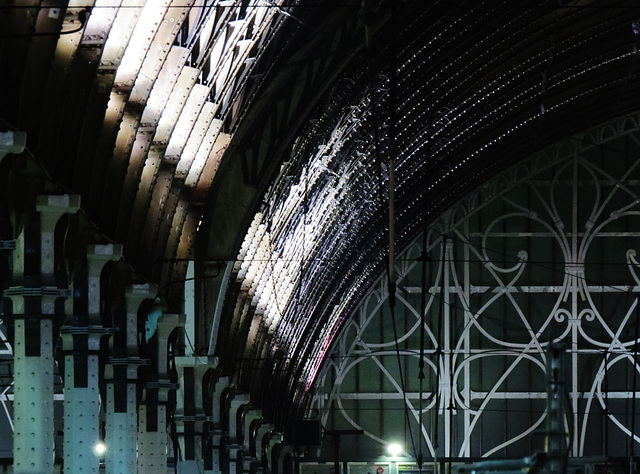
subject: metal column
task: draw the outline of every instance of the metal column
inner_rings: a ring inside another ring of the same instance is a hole
[[[169,339],[172,332],[179,327],[184,327],[185,319],[184,314],[162,314],[157,320],[157,327],[155,335],[153,330],[149,329],[148,345],[155,345],[154,350],[157,362],[157,372],[148,374],[148,381],[144,390],[142,403],[139,407],[138,415],[138,474],[154,474],[167,471],[167,406],[169,399],[169,392],[180,387],[176,382],[172,382],[168,373],[169,359]]]
[[[52,339],[53,335],[51,319],[42,318],[34,328],[27,319],[15,320],[14,372],[14,473],[48,473],[54,470],[53,384],[53,360]],[[27,333],[31,338],[35,332],[39,338],[39,355],[28,355]]]
[[[76,333],[63,334],[63,345],[68,352],[65,356],[65,382],[64,417],[64,459],[65,471],[72,472],[80,472],[97,473],[99,469],[99,457],[95,455],[93,451],[100,438],[99,429],[99,422],[100,400],[98,388],[98,374],[99,368],[97,350],[82,354],[67,346],[75,344],[72,339],[76,339],[76,344],[92,347],[99,347],[99,340],[102,334]],[[75,372],[87,372],[77,377]],[[81,358],[85,361],[77,360]]]
[[[210,410],[211,414],[211,422],[209,426],[209,436],[211,443],[212,452],[210,471],[217,474],[223,472],[223,468],[225,459],[224,448],[225,448],[224,433],[225,429],[223,419],[222,400],[230,385],[229,377],[219,377],[215,386],[215,390],[213,394],[210,407],[206,407],[205,412]]]
[[[63,195],[59,196],[37,196],[36,205],[37,216],[27,217],[22,231],[16,242],[14,254],[14,276],[12,285],[4,294],[11,299],[13,315],[15,319],[14,371],[14,473],[49,473],[54,471],[53,352],[54,317],[61,307],[58,303],[70,295],[69,290],[58,288],[54,273],[54,233],[56,225],[63,214],[78,211],[80,199],[76,196]]]
[[[548,462],[546,470],[549,474],[566,474],[566,467],[568,451],[567,438],[565,427],[565,412],[564,408],[566,399],[565,374],[564,362],[565,352],[564,344],[550,343],[547,354],[547,375],[548,379],[547,392],[547,444]]]
[[[149,364],[147,360],[140,359],[138,349],[138,310],[143,301],[153,299],[157,293],[157,288],[150,284],[136,284],[129,288],[126,295],[126,319],[123,323],[124,334],[116,334],[113,338],[112,351],[105,368],[105,376],[107,388],[106,415],[106,440],[107,450],[105,456],[106,471],[115,474],[126,474],[136,472],[137,423],[137,390],[138,370],[140,366]],[[142,440],[143,444],[148,444],[148,440]]]
[[[203,404],[203,392],[202,381],[205,374],[212,366],[207,363],[209,358],[189,357],[176,357],[176,366],[180,384],[180,388],[176,394],[176,411],[173,419],[176,424],[181,449],[179,462],[180,472],[200,474],[203,470],[203,427],[206,420]]]
[[[100,312],[100,277],[103,269],[108,261],[120,258],[122,254],[122,246],[109,244],[107,245],[89,245],[87,252],[87,307],[76,309],[74,318],[62,328],[61,333],[65,355],[64,443],[64,459],[65,471],[77,473],[98,473],[99,467],[100,455],[93,451],[100,440],[100,426],[99,361],[100,340],[106,332],[101,323]]]
[[[156,415],[148,413],[148,405],[140,405],[138,409],[139,430],[137,434],[138,440],[138,447],[137,470],[138,474],[150,474],[166,472],[167,468],[167,444],[166,405],[158,405]],[[150,426],[150,419],[155,422],[155,426]]]

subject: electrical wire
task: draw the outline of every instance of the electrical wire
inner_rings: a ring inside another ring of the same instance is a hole
[[[69,34],[77,33],[84,29],[87,20],[91,12],[92,7],[88,6],[78,12],[78,20],[80,23],[80,25],[74,29],[65,31],[49,32],[41,32],[23,33],[4,35],[0,36],[0,39],[27,38],[38,37],[57,36],[61,36]]]
[[[444,299],[441,297],[439,297],[440,303],[441,305],[445,304],[449,305],[451,303],[447,302],[443,302]],[[393,309],[393,305],[391,310],[393,319],[394,319],[394,332],[395,330],[395,318]],[[397,336],[395,339],[397,345],[398,340]],[[440,294],[443,295],[444,293],[442,290]],[[404,382],[402,385],[404,391]],[[443,260],[443,265],[445,264],[444,261],[444,257]],[[389,278],[390,281],[393,279]],[[452,307],[456,307],[454,306],[452,305]],[[393,268],[390,269],[393,270]],[[444,283],[441,284],[444,285]]]
[[[168,8],[214,8],[223,9],[256,8],[272,9],[285,8],[313,8],[324,7],[329,8],[350,7],[356,10],[361,9],[361,2],[350,2],[345,0],[331,1],[314,1],[316,2],[294,0],[287,3],[277,4],[267,0],[258,0],[254,2],[228,1],[223,0],[217,4],[206,2],[199,4],[189,4],[169,5]],[[580,5],[576,4],[564,6],[569,14],[571,10],[593,10],[597,11],[621,9],[633,9],[638,7],[633,1],[629,1],[628,5],[623,4],[613,5],[584,4]],[[531,9],[531,5],[519,5],[514,3],[510,4],[492,5],[493,9],[499,11],[527,10]],[[119,4],[107,5],[78,5],[78,7],[85,7],[116,9],[128,9],[143,8],[138,5],[123,5]],[[39,6],[27,5],[5,5],[0,6],[0,10],[23,9],[30,9],[39,8]],[[403,7],[411,8],[424,6],[423,0],[403,0]],[[376,8],[390,8],[391,2],[381,2]],[[64,8],[69,5],[61,3],[51,5],[46,8]],[[545,8],[542,4],[539,8]]]

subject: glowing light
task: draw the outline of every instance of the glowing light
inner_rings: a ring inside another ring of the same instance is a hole
[[[95,455],[100,456],[104,455],[107,449],[105,444],[101,441],[98,441],[94,446],[93,448]]]
[[[402,452],[402,447],[400,444],[396,443],[392,443],[387,446],[387,449],[389,453],[392,457],[396,457],[400,455]]]

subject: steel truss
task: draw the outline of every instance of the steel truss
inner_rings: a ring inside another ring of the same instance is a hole
[[[354,457],[375,445],[384,445],[392,438],[404,438],[406,454],[430,457],[516,457],[542,450],[546,397],[545,350],[551,340],[564,342],[571,362],[566,378],[568,395],[566,428],[570,438],[570,456],[632,456],[640,439],[637,345],[640,340],[640,265],[637,254],[640,231],[640,133],[611,133],[616,128],[610,124],[568,140],[499,177],[444,214],[427,230],[426,249],[421,236],[398,257],[396,307],[391,315],[386,278],[377,280],[343,329],[318,377],[314,403],[326,427],[364,429],[365,436],[353,441],[351,452]],[[425,378],[419,379],[420,359],[424,361]],[[422,300],[424,304],[424,326],[420,325]],[[421,327],[424,332],[424,347],[420,347]],[[394,319],[399,339],[394,339]]]

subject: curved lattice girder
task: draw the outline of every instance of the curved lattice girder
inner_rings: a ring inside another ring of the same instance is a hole
[[[639,232],[640,137],[635,116],[579,134],[535,156],[492,181],[454,207],[430,226],[425,239],[419,238],[405,249],[397,261],[397,301],[393,316],[388,306],[388,284],[383,276],[372,286],[340,333],[318,378],[313,406],[328,429],[364,429],[364,437],[350,445],[356,453],[381,452],[390,439],[403,439],[405,451],[416,458],[419,451],[427,457],[520,457],[542,450],[547,392],[546,349],[550,341],[561,341],[567,349],[566,391],[567,431],[571,456],[628,456],[633,443],[639,443],[637,405],[640,394],[637,387],[640,315],[637,243]],[[424,362],[425,379],[420,380],[420,359]]]

